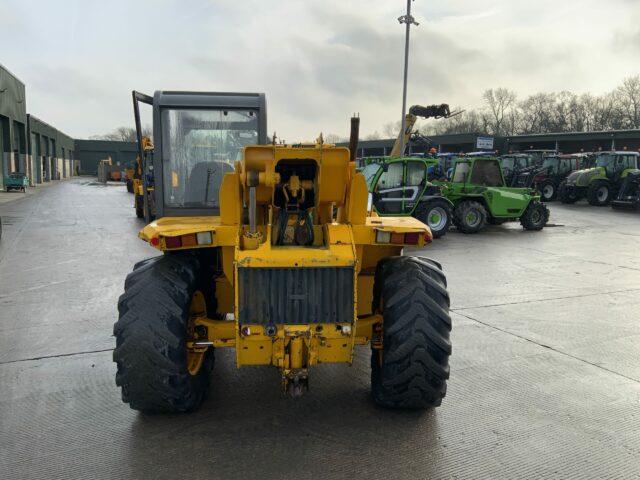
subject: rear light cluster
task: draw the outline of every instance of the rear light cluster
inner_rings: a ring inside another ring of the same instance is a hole
[[[399,232],[393,232],[380,230],[376,230],[376,242],[384,244],[396,244],[401,245],[405,244],[412,245],[417,245],[421,234],[418,232],[409,232],[405,233]],[[427,240],[426,235],[424,240]]]
[[[212,245],[212,232],[197,232],[199,233],[168,237],[164,237],[166,248],[171,248],[191,247],[207,245]]]

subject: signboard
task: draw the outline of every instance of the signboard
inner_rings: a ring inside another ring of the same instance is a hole
[[[477,137],[476,144],[476,148],[480,150],[493,150],[494,146],[494,138],[492,137]]]

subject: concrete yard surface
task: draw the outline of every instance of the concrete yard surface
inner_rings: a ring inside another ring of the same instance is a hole
[[[370,397],[369,347],[359,349],[353,366],[322,366],[312,369],[309,393],[296,400],[282,396],[275,368],[236,368],[232,351],[217,351],[210,395],[199,412],[181,415],[141,415],[122,403],[114,379],[112,328],[125,278],[135,262],[158,253],[136,237],[142,224],[135,216],[132,197],[122,185],[103,185],[84,177],[60,182],[0,206],[4,234],[0,243],[0,477],[4,479],[263,479],[530,478],[640,478],[640,212],[620,212],[581,203],[567,206],[552,202],[550,225],[541,232],[524,232],[518,223],[492,227],[474,236],[453,231],[423,250],[404,253],[430,256],[444,265],[452,301],[453,351],[448,392],[440,409],[422,412],[385,410],[375,407]]]

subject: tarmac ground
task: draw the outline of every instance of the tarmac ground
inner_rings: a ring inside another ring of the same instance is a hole
[[[0,203],[3,231],[0,243],[0,477],[7,479],[251,479],[528,478],[640,478],[640,213],[592,207],[583,202],[573,205],[551,204],[551,225],[540,232],[524,232],[518,223],[492,227],[474,236],[453,231],[424,250],[405,253],[430,256],[444,265],[452,301],[453,351],[448,392],[440,408],[426,412],[390,411],[375,407],[370,397],[369,348],[360,348],[353,365],[319,366],[312,371],[310,392],[297,400],[281,396],[278,373],[272,368],[236,368],[231,350],[218,353],[209,397],[199,411],[182,415],[142,415],[122,403],[114,379],[112,327],[125,277],[135,262],[158,253],[135,235],[141,226],[124,185],[101,185],[88,176],[62,181]]]

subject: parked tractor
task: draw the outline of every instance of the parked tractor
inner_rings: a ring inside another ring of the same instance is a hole
[[[290,146],[266,145],[266,108],[263,94],[156,92],[153,98],[155,146],[162,154],[153,157],[157,219],[144,227],[139,236],[162,254],[135,264],[118,304],[119,318],[114,327],[116,346],[113,356],[117,366],[116,383],[121,387],[123,401],[144,412],[184,412],[199,408],[208,392],[216,349],[234,348],[237,368],[268,364],[279,369],[283,391],[295,396],[306,391],[313,366],[328,363],[352,363],[356,346],[371,345],[371,394],[378,405],[395,408],[425,408],[439,406],[446,392],[451,350],[449,304],[446,280],[439,263],[422,257],[401,256],[404,246],[424,247],[432,238],[429,228],[416,218],[370,216],[367,207],[368,194],[365,176],[357,171],[347,148],[324,144],[320,136],[316,144]]]
[[[453,204],[441,195],[441,187],[431,183],[430,180],[441,180],[442,172],[438,175],[432,173],[441,170],[439,158],[426,158],[406,157],[404,158],[387,158],[377,163],[371,163],[362,170],[372,197],[373,208],[378,215],[382,217],[413,216],[430,227],[433,238],[440,238],[446,234],[451,223]],[[435,175],[433,179],[429,175]]]
[[[442,194],[454,204],[453,223],[457,229],[464,233],[476,233],[484,228],[487,223],[497,225],[511,221],[519,221],[525,230],[542,230],[548,221],[549,217],[549,210],[544,204],[540,203],[540,197],[535,189],[506,187],[499,159],[490,157],[461,157],[455,164],[451,182],[446,183]]]
[[[612,208],[617,209],[640,209],[640,170],[635,170],[629,172],[624,179],[616,197],[611,203]]]
[[[541,167],[541,171],[534,176],[534,184],[540,193],[542,201],[547,202],[555,200],[557,196],[560,184],[565,180],[570,173],[580,169],[585,159],[585,154],[570,154],[566,155],[553,155],[545,157]]]
[[[591,205],[600,206],[608,205],[617,194],[621,186],[628,174],[638,169],[638,153],[625,151],[599,152],[596,157],[595,167],[572,172],[560,185],[558,192],[560,200],[564,203],[573,203],[585,197]]]
[[[528,188],[533,184],[533,180],[540,170],[539,166],[534,156],[527,154],[508,154],[500,157],[500,163],[502,168],[505,181],[505,185],[513,187]]]

